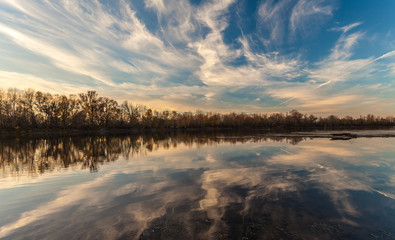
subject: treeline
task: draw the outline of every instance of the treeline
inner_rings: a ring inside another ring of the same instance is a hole
[[[395,117],[381,117],[370,114],[356,118],[348,116],[342,118],[332,115],[325,117],[319,117],[303,114],[294,109],[290,113],[258,114],[234,113],[224,114],[198,111],[194,112],[157,111],[138,104],[132,104],[126,101],[121,104],[110,98],[98,96],[97,92],[91,91],[74,95],[62,95],[46,93],[29,89],[21,91],[14,88],[6,90],[0,89],[0,129],[7,130],[20,129],[24,130],[39,129],[93,129],[108,128],[131,129],[178,129],[201,128],[253,128],[276,129],[310,129],[314,128],[323,129],[354,128],[373,128],[395,126]]]

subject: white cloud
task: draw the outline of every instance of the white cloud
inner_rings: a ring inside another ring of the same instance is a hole
[[[79,93],[82,91],[86,91],[91,88],[87,85],[77,85],[59,80],[51,79],[43,79],[39,77],[33,75],[16,72],[12,72],[4,71],[0,70],[0,88],[6,89],[10,87],[20,88],[22,85],[24,89],[25,88],[32,88],[38,91],[49,92],[55,92],[65,94],[75,93]]]
[[[336,27],[329,29],[332,31],[340,31],[344,33],[346,33],[352,29],[353,29],[361,25],[363,23],[361,22],[355,22],[357,23],[353,23],[342,27]]]
[[[290,27],[291,31],[301,30],[305,30],[306,28],[310,27],[314,24],[318,24],[321,19],[332,15],[333,7],[329,1],[323,0],[299,0],[297,4],[293,8],[290,19]]]
[[[237,44],[227,44],[224,33],[227,29],[243,26],[229,26],[233,12],[229,12],[238,2],[234,0],[208,1],[194,6],[187,1],[165,0],[147,0],[144,5],[155,17],[148,20],[140,16],[133,4],[123,0],[113,1],[108,5],[95,0],[78,1],[66,0],[56,2],[44,1],[1,0],[0,4],[15,12],[0,10],[0,33],[3,37],[0,46],[8,50],[2,52],[2,59],[10,59],[7,64],[0,65],[0,69],[7,79],[16,79],[13,83],[2,81],[2,87],[19,86],[41,88],[37,90],[60,91],[48,86],[69,81],[70,86],[81,91],[90,85],[101,93],[120,100],[125,99],[144,103],[152,107],[193,110],[198,102],[201,110],[235,110],[230,107],[236,104],[245,106],[245,111],[284,110],[291,106],[308,108],[311,101],[326,103],[325,99],[344,99],[344,103],[354,102],[331,90],[336,84],[364,79],[379,69],[393,70],[391,63],[383,64],[383,60],[390,61],[394,55],[391,51],[376,58],[353,58],[353,49],[366,36],[360,32],[349,32],[362,23],[358,22],[333,30],[343,31],[328,56],[317,62],[308,62],[300,52],[285,54],[274,46],[286,40],[288,33],[310,30],[312,24],[318,25],[333,15],[334,5],[330,2],[319,0],[301,0],[294,3],[288,0],[274,1],[270,0],[261,2],[256,13],[259,20],[256,27],[266,29],[271,34],[267,36],[259,28],[255,34],[242,34],[235,39]],[[226,98],[227,93],[231,93],[250,86],[259,89],[251,97],[251,101],[240,98],[238,102]],[[283,103],[278,106],[262,108],[260,104],[265,103],[264,95]],[[21,59],[20,51],[32,58],[48,60],[39,64]],[[256,40],[262,40],[264,47],[256,52]],[[350,91],[353,96],[361,96],[364,92]],[[23,80],[25,75],[34,81]],[[263,101],[253,101],[259,97]],[[59,79],[54,77],[58,71]],[[80,80],[71,80],[72,76]],[[53,84],[44,85],[45,81]]]
[[[262,26],[270,31],[270,39],[267,39],[266,42],[281,41],[283,40],[286,25],[285,24],[284,20],[286,16],[288,8],[291,4],[291,0],[283,0],[276,2],[272,0],[267,0],[260,5],[258,12],[261,22]]]
[[[350,59],[353,53],[352,49],[363,36],[363,33],[357,32],[352,34],[348,34],[343,33],[336,43],[329,56],[316,64],[316,68],[309,70],[309,74],[308,78],[316,82],[320,83],[320,87],[326,85],[330,83],[346,81],[354,79],[360,79],[366,76],[370,73],[375,70],[372,66],[368,66],[373,62],[370,58],[366,59]]]
[[[390,58],[395,56],[395,50],[391,51],[387,53],[386,53],[375,59],[375,61],[387,58]]]

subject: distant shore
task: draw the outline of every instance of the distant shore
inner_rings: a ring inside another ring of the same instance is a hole
[[[0,131],[1,138],[14,137],[22,137],[26,136],[43,137],[49,136],[53,137],[70,136],[121,135],[144,135],[157,134],[161,135],[178,134],[199,134],[204,133],[221,135],[217,137],[223,138],[244,136],[255,137],[288,138],[295,138],[299,137],[308,138],[328,138],[332,140],[347,140],[356,138],[387,137],[395,137],[395,127],[389,128],[365,129],[343,129],[332,129],[328,130],[322,129],[304,129],[299,131],[290,129],[275,129],[253,128],[239,128],[235,129],[231,128],[198,128],[176,129],[107,129],[103,128],[99,129],[44,129],[22,130],[4,130]]]
[[[391,137],[395,137],[395,130],[393,127],[392,129],[364,130],[334,130],[324,131],[302,132],[280,133],[269,134],[266,136],[277,137],[294,137],[315,138],[329,138],[332,140],[347,140],[355,138],[372,138],[377,137],[382,138]]]

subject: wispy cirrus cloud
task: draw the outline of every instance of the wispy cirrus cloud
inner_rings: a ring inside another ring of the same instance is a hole
[[[266,38],[265,41],[266,43],[270,43],[274,41],[282,41],[286,30],[286,22],[285,20],[291,5],[291,1],[287,0],[283,0],[276,2],[272,0],[268,0],[263,2],[259,7],[258,13],[260,18],[260,23],[264,28],[268,29],[270,34],[267,40]]]
[[[315,27],[314,25],[318,25],[325,19],[326,19],[332,15],[334,9],[333,2],[324,0],[299,0],[292,10],[290,18],[290,29],[293,33],[298,30],[302,30],[305,31],[310,28]]]
[[[342,27],[337,23],[326,32],[337,36],[329,49],[317,60],[308,59],[304,50],[298,50],[297,41],[323,27],[328,19],[332,18],[338,6],[331,2],[322,0],[276,1],[268,0],[254,3],[256,8],[247,16],[241,16],[242,0],[205,1],[199,4],[193,4],[188,1],[162,0],[148,0],[141,4],[126,0],[106,2],[92,0],[78,1],[73,0],[53,2],[44,1],[0,0],[0,26],[1,44],[0,69],[5,77],[0,84],[4,87],[33,87],[41,90],[47,81],[82,90],[90,87],[118,100],[126,99],[147,104],[157,108],[169,108],[183,110],[199,108],[210,111],[238,110],[231,106],[244,106],[243,111],[287,111],[293,108],[316,111],[321,103],[324,114],[328,103],[325,99],[338,99],[334,103],[346,105],[344,112],[361,96],[368,94],[377,101],[383,98],[367,87],[378,84],[369,77],[387,74],[387,79],[393,74],[393,51],[365,57],[355,57],[355,49],[366,39],[366,33],[361,31],[366,22],[360,20]],[[235,26],[231,20],[235,16],[247,18],[252,23],[248,26],[241,24]],[[236,94],[241,92],[245,95],[246,89],[254,89],[248,97]],[[367,86],[363,88],[348,83],[362,82]],[[254,26],[256,31],[243,31]],[[338,93],[334,90],[340,87],[344,90]],[[350,94],[355,97],[348,98],[343,94]],[[311,101],[315,101],[314,108]]]
[[[68,50],[59,48],[51,45],[52,44],[27,35],[13,29],[7,27],[3,25],[0,25],[0,32],[10,37],[15,43],[24,48],[36,54],[41,55],[46,57],[52,61],[54,65],[67,71],[74,72],[82,75],[86,75],[91,77],[109,86],[113,86],[114,84],[109,78],[99,71],[92,67],[82,59],[82,57],[75,54],[70,53]],[[87,50],[81,50],[86,52],[83,54],[88,57],[90,56],[93,57],[98,54],[93,51]]]
[[[91,86],[78,84],[78,85],[71,83],[65,83],[56,79],[45,79],[37,77],[33,75],[15,72],[1,71],[0,69],[0,88],[6,89],[9,87],[9,83],[12,82],[16,86],[26,86],[27,88],[31,87],[26,82],[34,82],[34,87],[41,91],[48,92],[55,92],[63,94],[67,94],[78,93],[82,91],[88,91]],[[59,89],[59,84],[61,84],[63,88]]]
[[[344,81],[362,77],[375,69],[369,66],[372,59],[351,59],[352,53],[353,55],[352,49],[363,36],[363,34],[358,32],[348,35],[344,34],[339,38],[331,52],[329,56],[315,65],[318,66],[310,71],[309,78],[323,85],[333,82]]]
[[[341,27],[336,27],[329,29],[332,31],[339,31],[345,33],[346,33],[352,29],[353,29],[361,25],[363,23],[361,22],[357,22]]]

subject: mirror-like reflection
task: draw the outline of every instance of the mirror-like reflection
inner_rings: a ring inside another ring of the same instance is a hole
[[[395,239],[395,138],[361,138],[344,141],[332,141],[328,139],[276,138],[230,133],[196,133],[192,134],[159,134],[127,136],[102,136],[50,138],[24,138],[0,141],[1,168],[0,189],[0,239],[330,239]]]
[[[159,149],[169,149],[176,148],[180,143],[192,147],[194,146],[215,145],[223,143],[240,143],[252,141],[256,142],[269,141],[287,142],[296,144],[306,138],[298,137],[268,137],[246,136],[232,132],[228,133],[208,132],[197,132],[195,133],[161,133],[145,135],[129,135],[89,136],[85,137],[77,136],[41,138],[22,138],[0,139],[0,167],[2,171],[0,177],[17,177],[23,175],[28,175],[32,177],[36,177],[46,171],[52,171],[67,168],[74,168],[89,169],[92,171],[97,171],[100,165],[117,159],[122,156],[127,159],[148,154]]]

